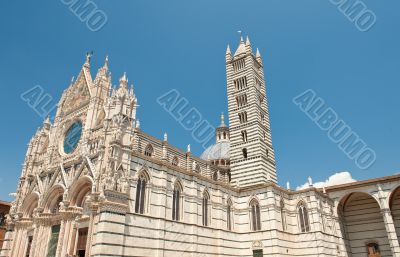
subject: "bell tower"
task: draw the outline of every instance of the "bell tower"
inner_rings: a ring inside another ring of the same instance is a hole
[[[226,54],[226,61],[227,83],[228,104],[230,131],[230,164],[232,180],[233,184],[239,187],[251,186],[268,182],[277,183],[277,179],[274,152],[272,144],[267,98],[262,59],[258,49],[257,50],[255,56],[248,36],[245,43],[241,36],[239,45],[233,56],[228,44]]]

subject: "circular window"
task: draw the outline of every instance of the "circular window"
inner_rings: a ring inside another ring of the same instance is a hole
[[[82,134],[82,124],[79,120],[78,122],[75,122],[67,131],[64,140],[64,152],[67,154],[69,154],[73,152],[76,148],[78,144]]]

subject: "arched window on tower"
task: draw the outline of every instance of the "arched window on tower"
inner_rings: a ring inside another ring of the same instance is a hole
[[[140,214],[144,214],[145,210],[146,193],[146,189],[147,181],[146,177],[142,174],[139,178],[138,180],[136,192],[135,211],[135,212]]]
[[[174,185],[173,198],[172,215],[172,219],[176,221],[179,221],[181,218],[181,201],[182,189],[179,183],[178,183]]]
[[[149,157],[152,157],[154,151],[152,145],[150,144],[148,144],[145,149],[144,154],[145,155]]]
[[[257,200],[253,199],[250,203],[250,209],[251,223],[251,227],[252,231],[257,231],[261,230],[261,225],[260,212],[260,208],[259,204]]]
[[[209,194],[205,191],[203,195],[202,210],[202,222],[203,226],[208,226],[209,224],[209,203],[210,199]]]
[[[247,152],[247,148],[243,148],[242,150],[243,156],[243,158],[247,159],[247,155],[248,157]]]
[[[298,209],[298,214],[300,226],[299,225],[301,233],[309,232],[310,230],[309,217],[307,209],[303,202],[299,204]]]

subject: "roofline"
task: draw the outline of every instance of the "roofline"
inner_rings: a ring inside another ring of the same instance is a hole
[[[382,182],[386,182],[391,181],[400,180],[400,174],[396,175],[394,175],[382,177],[371,179],[354,182],[343,184],[332,186],[327,187],[325,191],[330,192],[346,189],[350,187],[360,187],[378,183]]]

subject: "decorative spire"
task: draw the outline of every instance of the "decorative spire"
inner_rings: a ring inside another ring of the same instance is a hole
[[[228,43],[226,51],[226,55],[231,55],[231,50],[229,45]]]
[[[189,143],[187,146],[187,152],[190,153],[191,151],[191,147]]]
[[[308,183],[311,188],[313,186],[313,182],[311,177],[309,175],[308,179]]]
[[[122,77],[121,77],[119,81],[120,81],[120,87],[125,87],[123,88],[127,89],[128,81],[126,74],[126,72],[124,72]]]
[[[261,64],[262,64],[262,60],[260,52],[258,48],[256,50],[256,60]]]
[[[109,59],[107,54],[105,58],[104,68],[108,70],[108,65]]]
[[[261,55],[258,48],[256,50],[256,58],[261,58]]]
[[[290,186],[290,182],[288,181],[286,184],[287,190],[291,190]]]
[[[248,35],[246,38],[246,45],[249,45],[247,46],[251,45],[250,40]]]
[[[166,132],[164,134],[164,141],[167,142],[168,140],[168,136]]]

